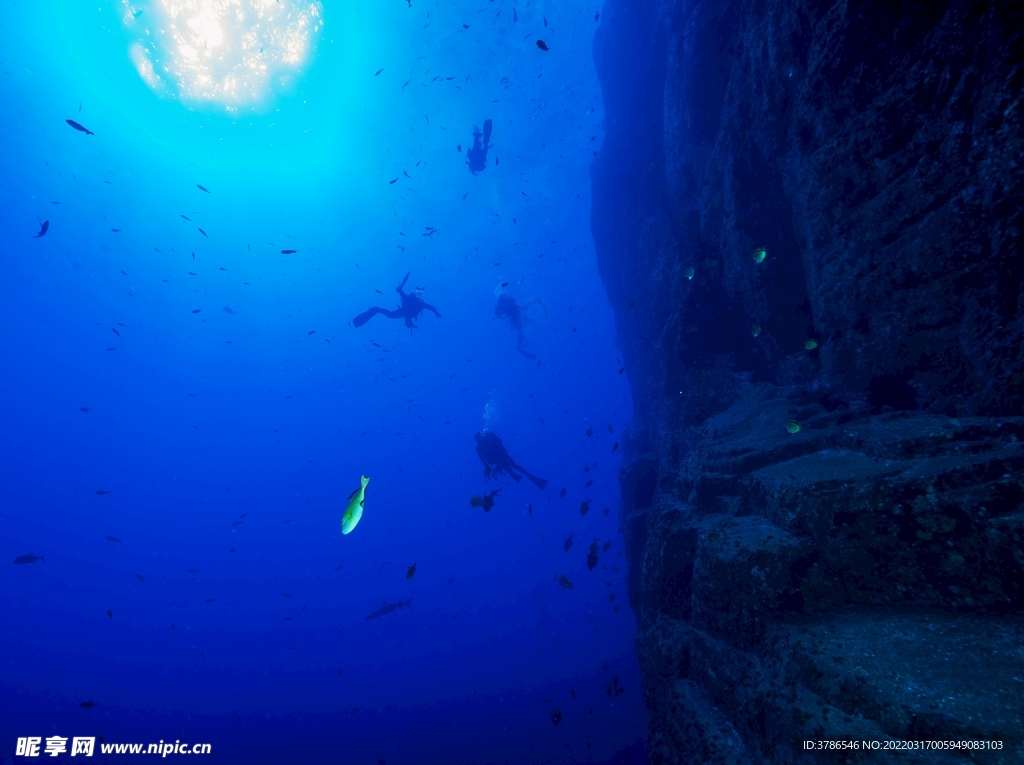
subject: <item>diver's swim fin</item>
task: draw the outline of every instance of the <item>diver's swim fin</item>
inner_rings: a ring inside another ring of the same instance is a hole
[[[355,317],[351,322],[353,327],[357,328],[364,325],[379,312],[379,308],[374,307]]]
[[[533,360],[537,358],[536,355],[526,351],[521,348],[516,349],[523,355],[527,358]],[[358,326],[360,325],[355,325]]]
[[[543,489],[547,486],[548,482],[546,479],[540,478],[528,473],[525,473],[526,477],[532,482],[540,489]]]

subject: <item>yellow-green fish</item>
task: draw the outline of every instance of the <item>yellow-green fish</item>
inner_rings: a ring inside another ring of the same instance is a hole
[[[788,420],[786,423],[786,427],[789,433],[794,434],[801,430],[801,426],[797,421],[793,420]]]
[[[689,280],[691,280],[694,276],[694,270],[691,266],[691,268],[687,268],[684,272],[684,276]]]
[[[805,341],[804,345],[807,350],[813,350],[818,347],[818,343],[813,339],[809,339]]]
[[[350,500],[341,520],[341,528],[342,534],[348,534],[353,530],[360,520],[362,516],[365,497],[365,489],[370,479],[365,476],[361,476],[361,486],[350,495]]]
[[[761,332],[761,327],[758,325],[753,325],[751,328],[751,333],[753,337],[758,337]]]
[[[754,250],[752,257],[756,263],[761,263],[767,257],[767,252],[766,248],[758,248]]]

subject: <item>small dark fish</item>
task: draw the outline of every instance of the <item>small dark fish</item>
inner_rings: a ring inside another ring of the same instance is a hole
[[[549,47],[543,40],[539,39],[536,42],[537,47],[543,51],[548,51]]]
[[[581,502],[580,508],[580,512],[582,516],[586,515],[590,508],[590,500],[585,500]]]
[[[316,330],[312,330],[308,332],[307,331],[307,336],[312,336],[310,335],[316,334],[317,331]]]
[[[403,601],[399,600],[392,604],[382,603],[382,606],[366,617],[367,620],[375,619],[392,612],[411,605],[411,598],[407,601]]]
[[[108,535],[106,535],[105,538],[108,541],[115,543],[123,543],[121,542],[123,541],[118,538]]]
[[[618,449],[619,445],[618,441],[613,444],[612,452],[614,452]]]
[[[482,507],[485,512],[489,512],[495,504],[494,499],[500,492],[500,488],[492,491],[487,494],[482,496],[478,495],[474,495],[471,499],[471,506],[475,508]]]
[[[191,222],[191,219],[183,214],[181,214],[180,217],[187,221]]]
[[[146,580],[139,574],[135,574],[136,578],[140,580],[141,582],[146,583]]]
[[[389,185],[392,185],[396,183],[398,179],[397,176],[396,178],[389,181]]]
[[[567,552],[570,550],[573,544],[573,536],[571,533],[564,542],[563,547],[564,551]]]
[[[406,579],[411,579],[415,575],[416,571],[416,565],[415,561],[407,570]]]
[[[599,560],[598,551],[598,545],[596,541],[591,543],[588,554],[586,558],[587,569],[592,571],[597,565]]]
[[[283,249],[279,252],[281,252],[281,254],[293,254],[297,252],[297,250],[293,249]]]
[[[227,313],[230,314],[235,314],[236,312],[234,309],[229,306],[224,306],[222,310]]]
[[[384,68],[380,68],[382,69],[377,70],[375,74],[375,77],[382,73],[384,70]]]
[[[196,184],[197,188],[202,191],[206,193],[211,193],[210,191],[203,186],[199,184]]]
[[[411,179],[411,177],[407,172],[403,170],[403,173],[406,177]]]
[[[586,435],[590,438],[593,434],[593,429],[592,427],[588,427],[586,431]]]
[[[120,338],[121,337],[117,329],[115,328],[111,328],[111,331]]]
[[[196,568],[190,568],[189,570],[188,568],[188,573],[200,573],[200,569]]]
[[[554,725],[558,725],[562,720],[562,713],[558,710],[553,710],[551,713],[551,718]]]
[[[337,568],[336,566],[335,572],[340,571],[342,567],[343,568],[345,564],[340,564]]]
[[[569,590],[573,590],[573,584],[571,580],[563,575],[557,575],[556,580],[561,587]]]
[[[612,545],[612,541],[607,541],[603,546],[601,551],[606,552],[611,549]]]
[[[198,230],[204,237],[208,238],[208,236],[205,231],[201,228],[198,228]]]
[[[88,407],[80,407],[79,410],[84,413],[87,413],[92,410]]]
[[[559,493],[560,499],[564,499],[566,495],[566,488],[562,488]]]
[[[86,709],[93,708],[96,706],[95,702],[91,700],[79,703],[80,708]]]
[[[574,701],[576,698],[576,692],[574,688],[571,688],[571,697]]]
[[[107,610],[106,613],[111,620],[112,618],[112,612],[111,610]]]
[[[32,238],[40,238],[46,234],[48,230],[49,226],[49,222],[50,221],[46,220],[41,224],[39,232]]]
[[[88,135],[94,135],[94,133],[86,128],[82,125],[75,121],[67,118],[66,123],[77,131],[82,132]]]
[[[614,433],[614,430],[613,426],[609,423],[607,426],[609,433]]]
[[[33,554],[25,554],[15,558],[13,562],[15,565],[34,564],[39,560],[45,560],[45,556],[37,556]]]
[[[197,314],[199,313],[203,310],[201,309],[194,309],[191,311],[193,314]]]
[[[532,503],[528,503],[528,516],[532,516],[533,509],[532,507]]]
[[[110,231],[115,233],[119,233],[122,231],[121,229],[111,228]]]
[[[100,489],[102,490],[96,490],[95,494],[100,495],[106,495],[112,493],[108,490],[104,490]]]
[[[207,598],[204,602],[206,603],[210,603],[215,602],[215,599],[211,598]]]

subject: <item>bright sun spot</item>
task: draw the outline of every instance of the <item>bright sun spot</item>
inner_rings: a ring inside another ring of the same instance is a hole
[[[274,85],[286,83],[306,61],[323,24],[321,3],[317,0],[153,0],[147,3],[122,0],[124,7],[124,24],[140,37],[130,48],[130,56],[141,78],[157,92],[169,89],[184,100],[222,103],[230,109],[262,101]]]

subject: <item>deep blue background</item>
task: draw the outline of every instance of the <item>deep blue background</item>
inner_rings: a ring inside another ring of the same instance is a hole
[[[631,419],[628,388],[589,234],[589,163],[601,140],[602,108],[590,50],[599,5],[561,2],[327,3],[307,63],[258,102],[227,107],[150,90],[135,71],[128,49],[145,32],[123,20],[133,7],[159,28],[158,4],[5,2],[0,36],[0,401],[3,407],[0,471],[0,722],[0,763],[12,760],[17,735],[102,735],[106,741],[208,740],[216,762],[605,762],[637,748],[646,727],[616,514],[619,443]],[[409,272],[443,316],[422,315],[415,333],[380,316],[356,331],[346,322],[371,305],[396,306],[396,284]],[[486,426],[500,433],[514,458],[551,484],[484,482],[472,435]],[[539,364],[516,353],[514,332],[492,313],[499,290],[535,305],[525,332]],[[495,121],[489,168],[474,177],[463,162],[473,126]],[[351,536],[340,535],[340,514],[361,473],[371,476],[363,520]],[[382,603],[412,598],[411,607],[372,621],[364,618]],[[590,541],[613,543],[593,572],[584,563]],[[470,496],[501,488],[491,513],[469,507]],[[11,566],[25,552],[45,556],[45,563]],[[616,675],[625,693],[610,697],[606,685]],[[66,118],[85,124],[95,136],[73,131]]]

